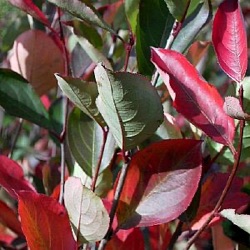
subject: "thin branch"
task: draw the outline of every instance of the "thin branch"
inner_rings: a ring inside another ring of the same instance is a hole
[[[112,234],[112,226],[115,215],[120,197],[124,184],[127,175],[129,164],[129,162],[125,162],[122,168],[119,178],[117,186],[115,191],[114,198],[110,213],[110,224],[109,229],[105,237],[102,239],[98,248],[98,250],[102,250],[104,249]]]
[[[241,152],[242,152],[243,134],[245,125],[245,121],[241,119],[240,124],[240,133],[238,146],[237,151],[235,155],[235,159],[233,167],[230,175],[225,186],[221,195],[215,207],[210,215],[207,219],[203,224],[202,226],[193,236],[187,243],[187,245],[185,249],[188,250],[196,240],[199,236],[207,227],[211,221],[218,213],[229,190],[232,184],[233,180],[235,176],[240,162]],[[239,95],[240,103],[243,109],[243,87],[241,84],[239,91]]]
[[[130,32],[129,37],[129,43],[124,45],[126,49],[126,55],[124,67],[124,71],[127,71],[129,59],[133,45],[134,45],[134,38],[132,32]]]
[[[100,154],[98,161],[98,163],[96,167],[94,176],[92,181],[91,188],[92,191],[95,192],[96,184],[100,170],[101,164],[103,158],[105,147],[107,140],[108,132],[109,132],[108,128],[104,128],[102,129],[103,131],[103,141]]]
[[[171,238],[168,248],[168,250],[172,250],[174,249],[174,245],[176,242],[178,238],[181,234],[182,230],[183,222],[179,220],[176,228]]]
[[[10,151],[8,157],[11,158],[12,158],[13,153],[17,142],[19,136],[23,125],[23,119],[21,118],[19,118],[18,122],[18,126],[16,132],[14,136],[13,142],[12,142]]]

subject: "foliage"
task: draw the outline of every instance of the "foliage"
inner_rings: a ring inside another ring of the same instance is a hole
[[[212,243],[215,249],[240,249],[249,246],[250,223],[249,196],[249,142],[250,134],[248,49],[250,13],[250,7],[247,1],[229,0],[216,1],[206,0],[116,0],[110,1],[92,0],[9,0],[3,4],[3,9],[17,8],[11,15],[0,11],[1,24],[0,113],[0,184],[2,188],[0,195],[0,248],[41,250],[106,249],[153,249],[204,249]],[[244,231],[244,240],[236,234],[236,230]]]

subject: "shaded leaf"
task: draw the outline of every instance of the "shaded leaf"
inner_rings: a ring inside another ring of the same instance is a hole
[[[28,245],[31,250],[40,250],[57,249],[66,250],[73,249],[71,250],[77,249],[77,245],[73,238],[72,232],[70,226],[68,214],[63,205],[59,204],[55,199],[44,195],[28,191],[18,191],[19,204],[18,208],[19,214],[21,218],[21,223],[23,231],[27,240]]]
[[[44,32],[40,30],[28,30],[20,35],[15,41],[13,47],[12,53],[10,59],[10,63],[11,69],[15,71],[20,74],[29,81],[35,90],[39,95],[42,95],[49,91],[52,88],[56,86],[56,80],[53,73],[60,73],[64,72],[64,61],[63,54],[53,40]]]
[[[143,250],[145,249],[144,242],[143,234],[139,228],[130,228],[132,229],[124,230],[119,230],[112,238],[108,243],[105,249],[110,250],[117,250],[117,249],[121,250],[134,249],[139,250]]]
[[[17,198],[17,194],[16,193],[21,190],[23,190],[35,192],[34,188],[24,177],[22,168],[14,161],[3,155],[0,155],[0,184],[12,197]]]
[[[104,136],[102,128],[98,124],[92,120],[78,109],[74,109],[70,115],[68,124],[67,137],[71,153],[75,159],[87,175],[90,176],[94,173],[98,163],[101,152],[101,150],[104,140]],[[116,144],[114,139],[111,133],[109,133],[107,139],[101,164],[100,173],[109,165],[113,157],[116,148]]]
[[[20,222],[18,219],[17,215],[14,211],[13,209],[12,209],[8,206],[2,201],[0,201],[0,222],[3,226],[4,225],[10,229],[18,235],[21,236],[23,236],[23,232],[22,231]]]
[[[238,0],[224,0],[220,5],[215,15],[212,32],[212,39],[217,58],[220,65],[227,75],[237,82],[241,82],[245,75],[247,67],[248,61],[247,42],[247,38],[246,31],[240,5]]]
[[[211,20],[212,16],[212,10],[211,5],[207,2],[209,1],[205,0],[204,3],[200,3],[196,8],[194,11],[184,22],[181,29],[173,43],[171,47],[172,50],[175,50],[182,53],[186,51],[188,48],[193,42],[195,38],[209,21]]]
[[[0,69],[0,105],[11,115],[23,118],[40,126],[49,129],[51,127],[47,111],[45,109],[39,98],[25,79],[18,74],[10,70],[4,69]]]
[[[24,11],[28,14],[35,18],[47,26],[50,27],[50,24],[48,20],[44,14],[34,3],[34,1],[30,0],[8,0],[11,4]]]
[[[214,140],[224,145],[228,145],[233,148],[232,144],[234,137],[234,132],[235,128],[233,119],[227,115],[223,109],[223,99],[215,88],[202,79],[195,67],[189,63],[185,57],[179,53],[174,51],[161,49],[152,49],[152,60],[164,81],[167,86],[174,103],[176,110],[187,118],[192,123],[199,128]]]
[[[48,1],[67,11],[73,15],[74,16],[90,24],[91,25],[95,25],[107,30],[113,34],[117,34],[116,33],[102,18],[96,9],[91,5],[87,3],[89,1],[69,0],[50,0]]]
[[[205,182],[202,186],[200,204],[197,214],[194,220],[188,223],[188,227],[194,230],[198,230],[202,226],[205,221],[210,215],[219,199],[224,188],[226,184],[229,174],[216,173],[211,175],[207,178]],[[241,191],[241,189],[243,184],[243,180],[239,178],[235,178],[227,195],[220,209],[232,208],[236,209],[246,204],[250,200],[249,196]],[[219,221],[220,218],[217,216],[209,223],[212,224]]]
[[[126,72],[111,72],[99,64],[95,69],[95,73],[99,94],[96,102],[97,106],[109,127],[119,147],[125,150],[133,148],[137,145],[142,142],[155,132],[155,131],[163,121],[163,110],[158,93],[148,80],[140,75]]]
[[[235,210],[236,209],[225,209],[220,212],[220,213],[222,216],[226,218],[245,231],[250,234],[250,215],[246,214],[237,214]]]
[[[59,86],[67,97],[79,108],[85,113],[91,117],[96,121],[97,121],[99,125],[103,127],[106,125],[104,120],[102,116],[96,106],[95,102],[98,95],[97,84],[93,82],[87,82],[78,78],[67,77],[63,77],[59,75],[55,75],[58,81]]]
[[[136,226],[150,226],[168,222],[176,218],[187,209],[197,189],[201,174],[201,141],[191,140],[177,139],[175,140],[166,140],[155,143],[145,149],[138,152],[133,156],[129,166],[128,172],[119,202],[117,214],[120,228],[128,228]]]
[[[171,14],[170,14],[166,5],[162,0],[141,0],[139,4],[139,11],[136,30],[136,53],[137,57],[138,69],[141,74],[151,76],[154,69],[153,65],[150,61],[150,46],[159,47],[164,47],[166,43],[173,25],[174,19]]]
[[[97,196],[90,190],[83,186],[79,178],[69,177],[65,183],[65,205],[67,210],[69,214],[75,237],[77,237],[80,242],[83,243],[87,241],[92,242],[101,240],[105,235],[108,229],[109,225],[109,216],[103,204],[101,199]]]
[[[124,2],[125,8],[125,12],[130,25],[131,29],[133,33],[136,33],[137,19],[137,18],[139,11],[139,4],[140,0],[125,0]]]

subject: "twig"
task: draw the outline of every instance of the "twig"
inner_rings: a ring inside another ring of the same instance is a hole
[[[97,165],[96,167],[94,176],[92,181],[91,188],[91,189],[94,193],[95,191],[96,184],[100,170],[102,160],[105,148],[105,147],[107,140],[108,133],[109,131],[107,127],[102,129],[103,131],[103,141],[100,154]]]
[[[16,132],[14,136],[13,142],[12,142],[10,151],[8,157],[11,158],[13,154],[13,152],[15,148],[17,141],[21,131],[23,123],[23,119],[21,118],[19,118],[18,126]]]
[[[168,248],[168,250],[172,250],[174,249],[174,245],[176,242],[182,231],[183,222],[179,220],[176,228],[171,238]]]
[[[119,178],[118,183],[116,188],[113,202],[110,213],[110,224],[109,229],[105,237],[102,239],[98,248],[98,250],[102,250],[104,249],[112,234],[112,226],[115,215],[118,205],[118,204],[122,190],[126,177],[128,171],[129,163],[130,162],[125,162],[122,168]]]
[[[223,202],[231,186],[233,180],[236,174],[240,161],[243,139],[243,134],[245,125],[245,121],[241,119],[240,124],[240,131],[239,142],[236,154],[235,155],[235,159],[231,174],[230,175],[225,186],[221,195],[215,207],[210,215],[207,219],[203,224],[202,226],[193,236],[187,243],[187,245],[185,249],[188,250],[203,231],[204,231],[211,221],[216,215],[220,209]],[[243,109],[243,87],[241,84],[239,91],[239,95],[240,103]]]

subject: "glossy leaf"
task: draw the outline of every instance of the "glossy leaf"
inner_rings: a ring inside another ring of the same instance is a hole
[[[30,0],[8,0],[11,4],[24,11],[28,14],[35,18],[47,26],[50,27],[50,24],[48,20],[42,11],[35,5],[34,1]]]
[[[235,210],[236,209],[225,209],[220,212],[220,213],[223,217],[228,219],[229,220],[234,224],[236,225],[245,231],[249,234],[250,234],[250,215],[246,214],[237,214]]]
[[[99,95],[96,102],[97,106],[109,127],[119,147],[125,150],[131,149],[152,135],[162,122],[163,120],[163,110],[159,95],[148,80],[140,75],[126,72],[113,72],[104,68],[104,67],[99,64],[94,71],[97,83]]]
[[[198,230],[203,224],[208,217],[209,217],[215,206],[226,184],[226,182],[229,176],[228,174],[216,173],[209,176],[206,180],[202,187],[201,194],[200,205],[196,216],[193,221],[188,223],[188,227],[194,230]],[[232,208],[236,209],[244,205],[250,201],[250,199],[248,195],[240,191],[243,184],[243,180],[239,178],[235,178],[227,195],[222,205],[221,209]],[[211,222],[211,224],[216,223],[220,219],[217,215]]]
[[[233,149],[232,143],[234,138],[234,120],[226,114],[223,108],[223,99],[215,88],[202,79],[195,67],[189,63],[185,57],[179,53],[174,51],[161,49],[152,49],[152,60],[168,88],[171,96],[174,102],[174,106],[178,112],[185,116],[188,120],[203,131],[215,141],[225,145],[229,145]]]
[[[92,82],[87,82],[78,78],[67,77],[63,77],[59,75],[55,75],[58,81],[59,86],[67,97],[79,108],[85,113],[94,119],[102,127],[106,125],[104,120],[102,116],[96,106],[95,102],[98,95],[98,92],[96,83]]]
[[[60,204],[53,198],[40,194],[28,191],[22,191],[18,192],[19,204],[18,208],[19,214],[21,218],[21,223],[23,231],[27,240],[28,245],[31,250],[43,250],[54,249],[69,250],[69,249],[76,250],[78,246],[73,238],[72,232],[70,227],[69,218],[67,212],[64,207]]]
[[[56,80],[53,73],[60,73],[64,72],[64,61],[63,54],[55,43],[45,32],[38,30],[28,30],[20,35],[15,41],[13,48],[13,52],[10,58],[10,63],[11,69],[15,71],[20,74],[29,81],[35,90],[40,96],[48,92],[52,88],[56,86]]]
[[[87,3],[89,1],[69,0],[50,0],[48,1],[63,9],[67,11],[74,16],[90,24],[91,25],[95,25],[100,27],[111,32],[112,34],[116,34],[116,33],[102,18],[96,9],[91,5]]]
[[[122,192],[118,207],[118,212],[117,214],[120,228],[128,228],[136,226],[150,226],[168,222],[176,218],[187,209],[197,189],[201,174],[201,141],[178,139],[176,140],[166,140],[155,143],[145,149],[138,152],[133,156],[129,166],[128,172]]]
[[[174,19],[170,13],[165,3],[161,0],[141,0],[139,4],[139,11],[136,30],[136,53],[137,57],[138,69],[141,74],[151,76],[153,72],[154,68],[150,60],[150,46],[159,47],[164,47],[166,43],[173,26]]]
[[[35,192],[34,188],[24,177],[22,168],[14,161],[3,155],[0,155],[0,186],[2,186],[12,197],[17,198],[17,197],[16,193],[21,190],[31,191]]]
[[[10,229],[18,235],[21,236],[23,236],[23,232],[22,231],[20,222],[18,219],[17,213],[15,213],[13,209],[12,209],[8,206],[2,201],[0,201],[0,222],[3,226],[4,225]]]
[[[78,109],[74,109],[70,115],[68,125],[67,138],[72,155],[87,175],[90,176],[94,173],[98,163],[101,152],[101,150],[104,140],[104,136],[102,128],[99,125]],[[101,165],[100,174],[109,165],[113,157],[116,148],[116,144],[113,137],[110,132],[107,138]]]
[[[18,74],[10,70],[4,69],[0,69],[0,105],[11,115],[23,118],[40,126],[48,129],[51,127],[47,111],[45,109],[39,98],[25,79]]]
[[[247,67],[248,61],[247,42],[247,38],[246,31],[240,5],[238,0],[224,0],[220,5],[215,15],[212,32],[212,39],[217,58],[220,65],[227,75],[237,82],[241,82],[245,75]]]
[[[101,199],[97,196],[90,190],[83,186],[79,178],[69,177],[65,183],[65,206],[69,214],[75,237],[82,243],[87,242],[93,242],[101,240],[105,235],[108,229],[109,225],[109,216],[103,204]]]
[[[181,53],[185,52],[193,42],[195,38],[200,32],[204,27],[207,23],[208,24],[212,17],[212,10],[211,5],[207,2],[209,1],[205,0],[204,3],[200,3],[196,8],[194,11],[184,22],[181,29],[173,43],[171,47],[171,49],[177,51]]]

